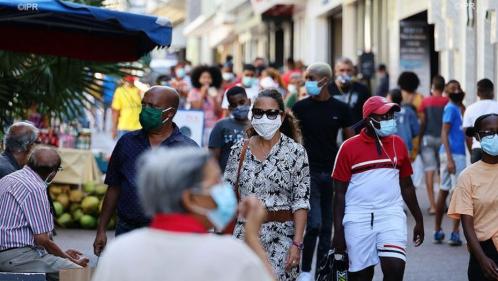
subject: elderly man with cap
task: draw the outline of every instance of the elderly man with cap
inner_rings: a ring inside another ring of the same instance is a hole
[[[384,275],[384,280],[403,280],[406,257],[407,237],[406,217],[403,208],[403,201],[406,203],[416,222],[413,232],[413,241],[417,247],[424,241],[423,218],[418,203],[414,187],[411,179],[412,169],[407,149],[401,138],[395,135],[396,129],[395,112],[401,110],[397,104],[390,103],[383,97],[376,96],[368,99],[364,104],[362,125],[367,126],[358,135],[345,141],[339,151],[332,176],[336,195],[334,201],[334,215],[335,231],[333,243],[338,254],[348,252],[350,280],[372,280],[375,266],[380,261]]]
[[[38,129],[30,123],[26,122],[16,122],[8,128],[4,138],[4,144],[5,150],[0,156],[0,178],[2,178],[9,174],[22,168],[27,163],[29,155],[31,152],[38,137]]]
[[[116,236],[121,234],[149,225],[149,219],[144,213],[139,203],[136,190],[136,163],[141,154],[151,148],[160,147],[198,146],[195,142],[181,133],[177,125],[172,121],[178,108],[179,102],[179,95],[175,89],[162,86],[156,86],[149,89],[144,95],[139,119],[142,129],[128,133],[120,138],[111,156],[105,182],[109,187],[106,193],[104,200],[96,237],[94,244],[94,253],[99,256],[107,243],[106,227],[117,207],[118,220],[116,230]]]
[[[50,211],[50,205],[46,195],[47,186],[53,179],[60,169],[61,160],[54,148],[39,147],[34,149],[25,167],[4,177],[0,181],[0,271],[11,272],[45,272],[49,281],[58,280],[58,271],[63,269],[79,268],[88,264],[88,258],[82,256],[80,252],[75,250],[62,251],[57,244],[52,241],[52,234],[54,227],[53,217]]]

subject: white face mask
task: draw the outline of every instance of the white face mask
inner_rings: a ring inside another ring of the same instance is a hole
[[[298,93],[298,89],[297,89],[296,85],[292,84],[289,84],[288,87],[288,92],[291,94],[296,94]]]
[[[276,119],[274,120],[269,120],[265,113],[260,119],[253,118],[251,122],[252,125],[255,130],[258,134],[260,136],[266,140],[268,140],[272,139],[276,132],[278,131],[282,124],[281,115],[278,115]]]
[[[234,78],[234,74],[229,72],[223,72],[222,74],[223,80],[228,81],[232,81]]]

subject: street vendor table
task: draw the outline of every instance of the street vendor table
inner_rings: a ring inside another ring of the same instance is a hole
[[[101,182],[102,175],[98,167],[92,151],[88,150],[84,150],[64,148],[58,148],[57,150],[62,160],[62,165],[63,170],[58,173],[53,182],[55,183],[81,185],[87,182],[92,181],[97,183]]]

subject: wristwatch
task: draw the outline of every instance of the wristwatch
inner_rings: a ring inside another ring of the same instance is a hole
[[[304,245],[303,243],[299,243],[299,242],[294,241],[293,240],[292,245],[297,247],[299,250],[303,250],[304,246]]]

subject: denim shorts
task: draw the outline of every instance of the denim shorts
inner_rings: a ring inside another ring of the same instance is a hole
[[[448,161],[446,153],[440,153],[440,161],[441,165],[440,169],[441,181],[440,189],[446,191],[450,191],[456,186],[457,180],[462,171],[466,168],[466,155],[453,154],[452,156],[455,163],[455,174],[450,174],[448,171]]]
[[[427,135],[423,137],[421,151],[421,155],[424,166],[424,171],[426,172],[433,171],[437,171],[439,168],[439,150],[441,146],[441,140],[442,139]]]

